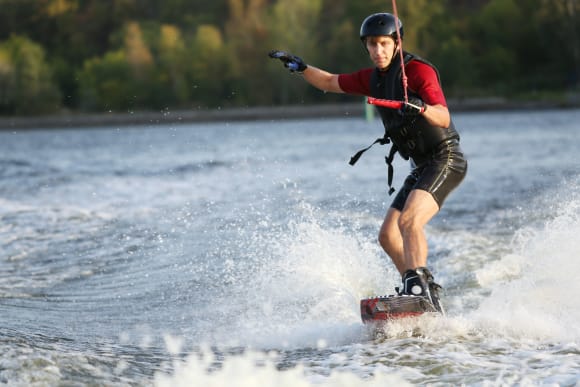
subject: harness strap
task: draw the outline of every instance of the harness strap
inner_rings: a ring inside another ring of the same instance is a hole
[[[392,164],[395,155],[399,148],[393,143],[390,149],[389,155],[385,157],[385,161],[387,165],[388,169],[388,182],[389,190],[388,192],[390,196],[395,190],[392,186],[394,171]],[[353,167],[363,154],[376,144],[385,145],[391,142],[389,138],[385,134],[385,136],[376,140],[369,146],[363,149],[358,151],[355,155],[350,158],[349,164]]]
[[[396,190],[392,187],[392,183],[394,174],[394,169],[392,163],[395,155],[398,149],[396,145],[394,144],[390,147],[389,155],[385,157],[385,161],[387,165],[388,169],[388,179],[387,177],[389,189],[388,193],[390,197],[395,191]]]
[[[372,144],[367,147],[363,149],[358,151],[355,155],[350,158],[349,165],[354,166],[361,156],[373,146],[378,143],[378,144],[383,145],[390,143],[390,139],[386,136],[379,138],[372,143]]]

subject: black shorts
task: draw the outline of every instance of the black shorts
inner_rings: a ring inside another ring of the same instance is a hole
[[[391,207],[402,211],[406,201],[411,191],[415,189],[420,189],[428,192],[433,196],[440,209],[450,192],[458,186],[465,177],[467,170],[467,162],[459,145],[459,140],[448,140],[438,146],[431,157],[425,162],[413,169],[411,173],[406,179],[391,205]]]

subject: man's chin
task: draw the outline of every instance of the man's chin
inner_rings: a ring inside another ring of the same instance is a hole
[[[375,62],[375,66],[380,70],[383,71],[388,69],[390,63],[382,62]]]

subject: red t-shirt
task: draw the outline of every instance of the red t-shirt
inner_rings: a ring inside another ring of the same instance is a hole
[[[440,105],[447,106],[445,97],[439,83],[437,75],[434,69],[430,66],[418,60],[412,60],[406,64],[405,69],[409,90],[419,95],[424,102],[430,105]],[[340,87],[345,93],[359,95],[370,96],[370,77],[375,68],[367,68],[348,74],[340,74],[338,79]]]

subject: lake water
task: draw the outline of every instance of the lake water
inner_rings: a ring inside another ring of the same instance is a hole
[[[358,118],[106,128],[0,131],[0,383],[12,386],[179,386],[298,386],[461,385],[577,385],[580,378],[580,279],[580,110],[462,113],[454,116],[469,163],[468,176],[427,228],[430,251],[429,265],[443,288],[447,316],[389,324],[378,338],[360,322],[359,299],[391,293],[401,279],[375,240],[390,199],[386,193],[385,147],[375,146],[353,168],[347,164],[351,155],[381,135],[382,125]],[[410,167],[397,158],[394,185],[398,188]]]

